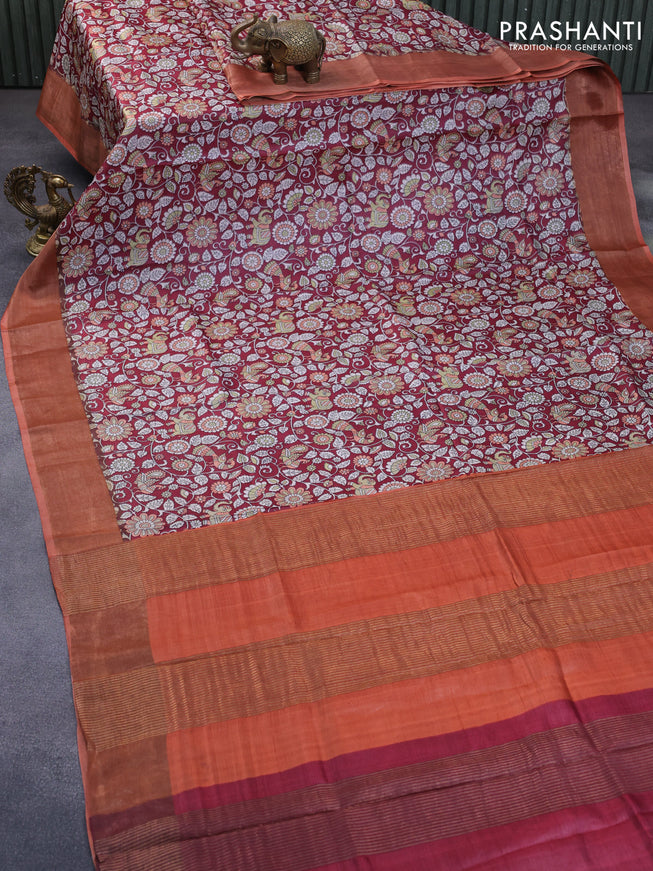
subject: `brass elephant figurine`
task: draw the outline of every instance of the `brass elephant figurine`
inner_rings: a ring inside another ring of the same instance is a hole
[[[256,16],[234,28],[231,33],[231,44],[233,49],[248,56],[253,55],[262,55],[259,70],[266,72],[274,71],[274,84],[287,84],[287,66],[292,65],[298,69],[307,83],[311,84],[319,82],[322,59],[325,47],[325,38],[309,21],[298,19],[279,21],[274,14],[265,21],[261,20]],[[243,40],[240,35],[245,30],[249,31]]]

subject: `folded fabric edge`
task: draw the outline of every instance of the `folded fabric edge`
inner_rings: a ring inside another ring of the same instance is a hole
[[[546,58],[525,50],[510,50],[499,48],[490,54],[470,57],[440,50],[429,52],[408,52],[391,56],[363,55],[323,63],[320,83],[308,85],[296,70],[288,68],[288,85],[276,85],[270,73],[263,73],[245,65],[232,63],[226,65],[225,72],[234,93],[242,103],[262,101],[281,102],[324,99],[355,94],[380,93],[393,90],[424,89],[470,86],[500,86],[520,81],[535,80],[566,75],[576,69],[597,65],[603,63],[593,56],[571,51],[553,50],[546,52]]]

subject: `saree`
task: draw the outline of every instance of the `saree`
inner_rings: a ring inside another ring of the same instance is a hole
[[[68,0],[41,102],[40,117],[96,176],[53,239],[21,280],[2,323],[7,367],[68,640],[90,842],[97,869],[270,869],[610,869],[653,868],[649,815],[653,806],[652,506],[653,260],[640,235],[629,179],[618,84],[606,66],[576,53],[515,51],[418,3],[282,4],[278,11],[311,17],[328,37],[321,90],[310,91],[292,71],[281,91],[230,47],[229,32],[255,8],[210,0],[117,4]],[[353,68],[369,70],[368,84],[348,81]]]

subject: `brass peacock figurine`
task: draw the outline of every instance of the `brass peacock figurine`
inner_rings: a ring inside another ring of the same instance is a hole
[[[19,166],[10,171],[4,182],[4,192],[9,202],[27,217],[25,224],[31,230],[37,227],[36,231],[26,243],[26,250],[35,257],[42,249],[59,224],[75,203],[72,191],[72,185],[60,174],[48,172],[33,164],[31,167]],[[37,205],[34,193],[35,181],[37,173],[40,173],[45,185],[48,203],[43,205]],[[68,192],[69,199],[64,198],[58,191],[65,188]]]

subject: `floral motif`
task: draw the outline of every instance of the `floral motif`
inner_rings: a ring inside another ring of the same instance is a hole
[[[55,54],[56,68],[76,87],[86,114],[113,149],[59,236],[64,319],[80,391],[125,537],[157,534],[323,501],[638,446],[653,439],[653,343],[602,272],[583,234],[569,154],[564,82],[523,83],[481,91],[472,87],[371,95],[293,104],[240,106],[230,91],[221,65],[232,60],[227,33],[243,15],[239,6],[208,0],[178,2],[172,26],[161,4],[112,3],[112,15],[95,15],[92,34],[68,3]],[[493,41],[423,6],[384,0],[383,14],[360,0],[348,22],[332,22],[333,55],[438,48],[469,53],[492,51]],[[115,51],[128,27],[146,37]],[[86,63],[85,46],[103,43],[94,68]],[[295,1],[282,3],[284,13],[302,10]],[[159,37],[164,31],[173,37],[162,53]]]
[[[63,257],[61,268],[64,275],[71,277],[79,277],[89,270],[93,263],[93,253],[91,247],[86,244],[82,244],[71,250]]]
[[[429,191],[424,198],[424,204],[426,209],[430,214],[439,215],[443,215],[447,213],[452,209],[454,201],[452,192],[448,188],[441,186],[437,186]]]
[[[536,175],[535,180],[535,185],[538,192],[543,195],[552,197],[557,195],[562,189],[564,184],[564,180],[561,172],[552,166]]]
[[[426,483],[442,480],[451,477],[454,473],[453,468],[447,463],[440,461],[431,460],[424,463],[417,469],[417,476],[419,480]]]
[[[320,230],[326,230],[333,226],[338,217],[338,211],[336,205],[328,200],[320,199],[312,204],[309,208],[307,214],[307,221],[312,228]]]
[[[190,245],[201,248],[209,247],[216,239],[218,234],[217,228],[214,221],[205,217],[199,217],[192,221],[186,231],[186,237]]]
[[[151,513],[144,512],[127,518],[124,525],[126,533],[130,536],[137,537],[141,537],[159,534],[163,529],[163,521],[157,514]]]
[[[98,438],[105,441],[121,441],[130,436],[132,432],[132,425],[127,421],[118,419],[117,416],[105,419],[97,425],[95,431]]]

